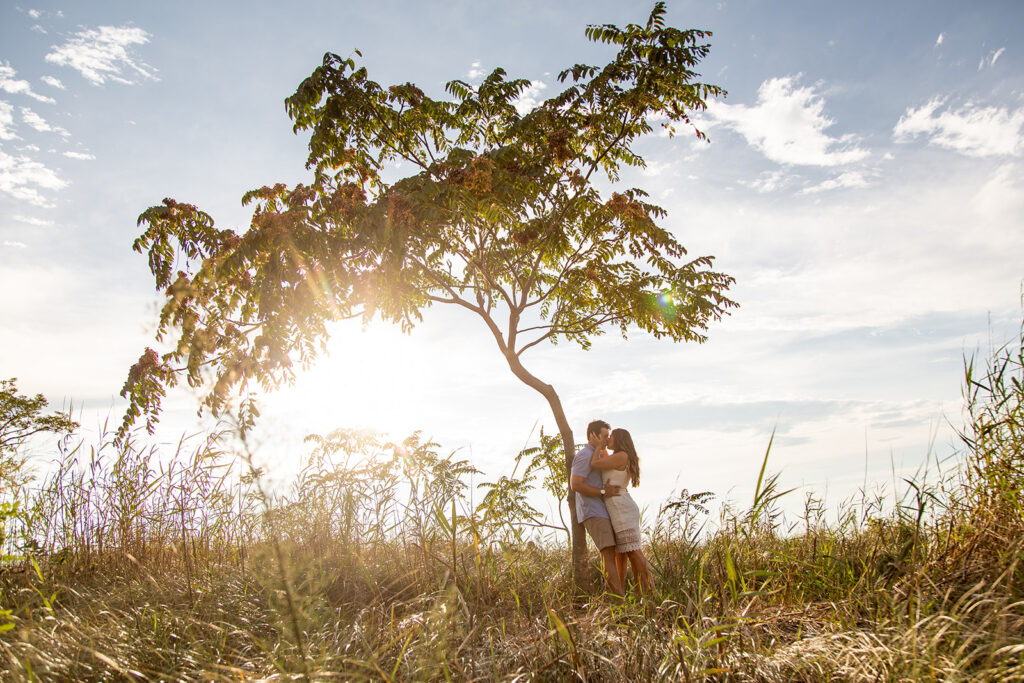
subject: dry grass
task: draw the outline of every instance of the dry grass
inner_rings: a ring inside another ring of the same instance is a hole
[[[895,681],[1024,680],[1024,461],[1021,456],[1023,335],[1020,352],[1008,347],[996,352],[982,371],[967,365],[964,466],[939,483],[913,482],[892,512],[884,513],[878,500],[849,506],[834,525],[823,522],[820,502],[809,498],[804,517],[788,526],[776,510],[777,480],[762,469],[751,509],[724,512],[716,524],[708,524],[707,495],[684,493],[664,506],[646,539],[659,590],[645,599],[574,595],[564,531],[539,529],[524,496],[543,472],[545,487],[559,486],[549,442],[526,452],[534,465],[489,486],[483,505],[469,505],[470,465],[413,436],[398,448],[344,430],[312,441],[310,460],[289,491],[269,497],[260,471],[249,468],[246,444],[218,435],[167,460],[131,441],[64,450],[53,474],[36,489],[14,489],[3,509],[4,562],[0,571],[0,673],[13,680],[566,680]]]

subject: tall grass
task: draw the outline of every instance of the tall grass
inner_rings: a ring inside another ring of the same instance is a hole
[[[4,562],[0,575],[0,672],[11,679],[394,680],[1001,680],[1024,679],[1024,474],[1021,451],[1024,333],[1019,344],[1000,348],[982,365],[966,362],[964,446],[960,466],[938,480],[910,479],[895,506],[885,509],[879,496],[845,504],[829,523],[823,501],[808,495],[802,517],[788,520],[779,511],[778,476],[771,473],[768,447],[749,508],[712,510],[712,494],[684,492],[666,502],[648,526],[646,544],[659,588],[656,597],[619,599],[574,593],[564,527],[547,527],[527,501],[533,485],[559,490],[565,479],[547,441],[523,451],[514,473],[471,489],[477,471],[466,461],[415,434],[400,444],[383,443],[376,435],[342,430],[309,439],[309,458],[288,488],[272,490],[245,444],[229,432],[179,443],[175,454],[164,454],[134,438],[61,449],[54,470],[37,486],[9,491],[3,519]]]

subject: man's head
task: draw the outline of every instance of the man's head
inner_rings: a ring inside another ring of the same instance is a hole
[[[601,448],[606,446],[610,430],[610,425],[606,422],[602,420],[594,420],[587,425],[587,442],[595,448]]]

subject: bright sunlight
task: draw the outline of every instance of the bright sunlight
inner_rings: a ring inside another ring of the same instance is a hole
[[[424,425],[420,417],[425,400],[440,380],[436,365],[430,362],[424,344],[414,335],[403,334],[397,326],[375,321],[364,330],[357,320],[337,326],[328,343],[328,354],[307,370],[299,372],[295,385],[265,395],[265,401],[275,414],[280,411],[293,416],[292,427],[305,433],[323,433],[340,427],[368,429],[380,432],[391,438],[401,438]]]

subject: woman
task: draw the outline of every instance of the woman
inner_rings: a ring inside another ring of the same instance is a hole
[[[653,592],[653,579],[648,562],[642,552],[639,524],[640,519],[639,508],[628,492],[627,485],[635,487],[639,485],[639,461],[631,436],[627,430],[619,428],[612,430],[608,443],[609,455],[602,449],[595,450],[590,463],[592,469],[602,470],[603,483],[621,487],[620,495],[606,497],[604,500],[616,538],[616,563],[621,580],[625,580],[625,566],[627,557],[632,567],[634,576],[638,581],[642,592]]]

